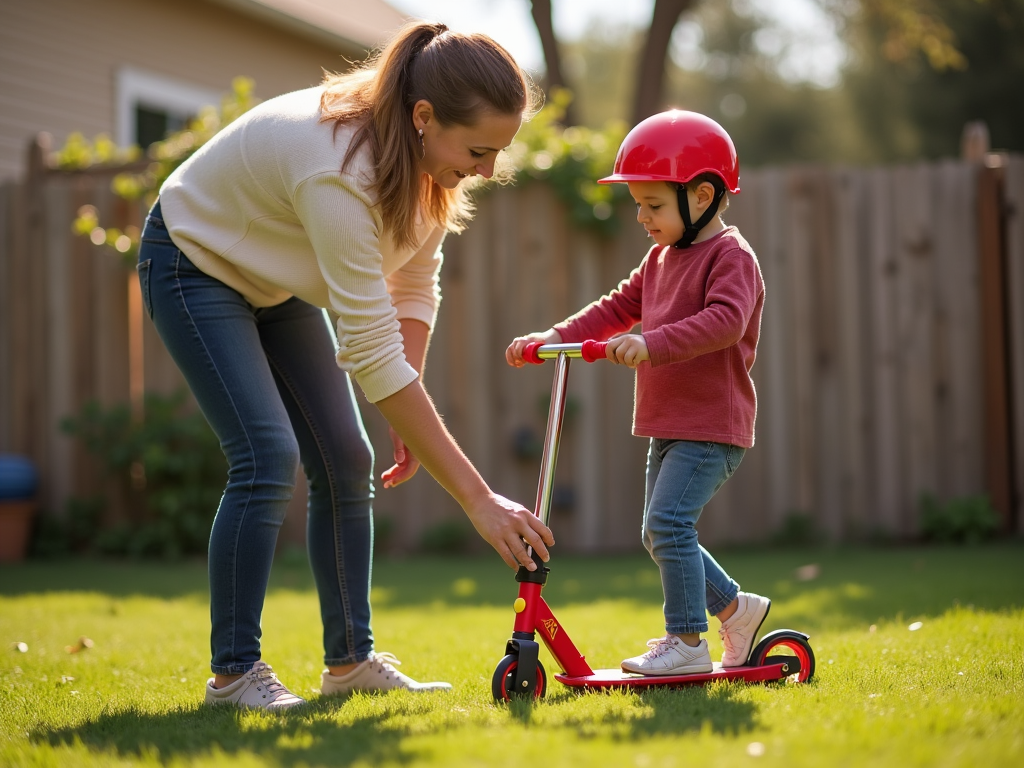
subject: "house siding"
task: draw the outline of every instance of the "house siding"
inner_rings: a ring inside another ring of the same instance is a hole
[[[204,0],[177,0],[173,3],[137,0],[34,0],[0,3],[0,180],[23,174],[27,143],[40,131],[52,134],[54,147],[62,146],[68,135],[77,130],[90,138],[102,132],[114,136],[116,117],[116,86],[118,69],[129,66],[219,92],[228,92],[233,77],[243,75],[255,79],[257,96],[262,99],[319,83],[323,70],[345,69],[346,59],[361,58],[363,51],[334,49]]]

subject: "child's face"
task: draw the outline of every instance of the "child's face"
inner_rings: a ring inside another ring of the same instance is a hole
[[[683,235],[684,225],[679,209],[676,188],[667,182],[657,181],[628,182],[629,191],[637,205],[637,221],[643,225],[652,239],[660,246],[671,245],[677,242]]]

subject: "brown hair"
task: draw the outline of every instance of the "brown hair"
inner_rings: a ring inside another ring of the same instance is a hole
[[[504,115],[529,114],[537,103],[536,91],[530,79],[505,49],[486,35],[454,33],[441,23],[417,22],[405,25],[388,44],[353,71],[343,74],[325,74],[320,121],[336,120],[336,126],[353,120],[359,124],[343,161],[342,171],[363,143],[370,146],[377,175],[374,184],[386,229],[398,247],[413,246],[417,208],[422,205],[425,218],[454,232],[461,231],[472,214],[472,207],[462,188],[444,189],[431,179],[422,179],[417,167],[421,151],[420,141],[412,121],[412,108],[419,99],[429,101],[440,124],[473,126],[487,109]]]

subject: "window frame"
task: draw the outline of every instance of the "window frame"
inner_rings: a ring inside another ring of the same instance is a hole
[[[151,110],[184,115],[196,115],[202,107],[219,105],[223,96],[221,92],[207,87],[131,66],[121,66],[116,73],[116,99],[115,142],[120,146],[138,145],[136,117],[136,108],[141,106]]]

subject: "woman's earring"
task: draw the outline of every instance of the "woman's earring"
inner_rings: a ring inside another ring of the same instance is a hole
[[[421,148],[421,159],[423,159],[425,155],[424,134],[422,127],[418,131],[418,136]]]

